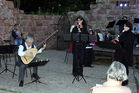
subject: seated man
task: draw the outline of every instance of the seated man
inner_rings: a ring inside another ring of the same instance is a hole
[[[22,87],[24,83],[24,76],[26,64],[25,65],[21,59],[22,56],[34,57],[33,56],[32,54],[28,54],[23,51],[33,48],[37,48],[36,47],[33,43],[33,41],[34,41],[32,37],[27,37],[27,39],[26,39],[24,44],[19,46],[18,52],[19,60],[19,83],[20,81],[19,86]],[[33,73],[31,77],[37,79],[39,79],[39,77],[37,73],[37,67],[33,67]],[[43,49],[44,50],[46,47],[46,43],[45,45],[44,43],[43,48],[42,48],[36,53],[41,53]],[[34,62],[34,60],[38,59],[35,57],[32,62]]]

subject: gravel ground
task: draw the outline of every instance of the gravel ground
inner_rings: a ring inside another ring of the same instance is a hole
[[[67,65],[64,61],[65,55],[65,51],[51,50],[47,50],[37,56],[43,59],[49,58],[47,59],[51,60],[45,65],[38,68],[39,76],[41,77],[40,81],[43,83],[33,83],[22,86],[24,87],[19,87],[18,84],[18,76],[16,76],[12,80],[12,74],[8,71],[7,73],[5,72],[1,74],[0,75],[0,93],[90,93],[90,88],[94,86],[96,85],[94,84],[102,84],[106,79],[106,72],[109,66],[109,64],[105,64],[100,62],[98,62],[99,64],[98,65],[96,61],[93,68],[85,67],[84,68],[84,77],[87,82],[87,83],[82,79],[78,82],[76,79],[73,84],[72,82],[74,78],[72,75],[72,54],[69,54],[68,61]],[[129,81],[128,87],[130,87],[132,91],[132,93],[137,93],[136,87],[135,80],[133,76],[133,70],[130,66]],[[8,62],[8,70],[9,68],[12,72],[13,71],[14,65],[14,60],[15,59],[11,58],[11,62]],[[30,75],[28,72],[28,77],[25,77],[25,81],[23,82],[27,83],[31,81]],[[139,77],[139,71],[135,69],[136,77]],[[1,72],[4,68],[4,65],[2,61],[2,67],[0,68]],[[17,75],[18,75],[18,66],[16,70]],[[44,83],[46,84],[41,84]]]

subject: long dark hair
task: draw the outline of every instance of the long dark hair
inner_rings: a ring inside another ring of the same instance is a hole
[[[76,18],[76,21],[78,21],[78,19],[83,20],[82,24],[83,26],[87,26],[86,22],[83,17],[80,16]]]
[[[129,27],[129,31],[132,31],[133,27],[131,22],[127,21],[124,25],[127,27]]]

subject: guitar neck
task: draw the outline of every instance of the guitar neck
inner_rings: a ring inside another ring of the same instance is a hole
[[[42,47],[41,46],[45,43],[46,43],[47,39],[48,40],[58,32],[56,31],[54,32],[49,36],[41,42],[36,46],[38,49]]]

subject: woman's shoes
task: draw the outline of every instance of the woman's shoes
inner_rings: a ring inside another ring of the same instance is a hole
[[[21,80],[19,84],[19,87],[23,87],[24,82]]]

